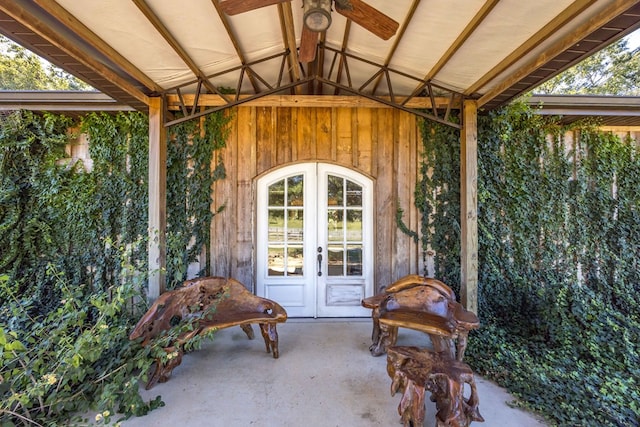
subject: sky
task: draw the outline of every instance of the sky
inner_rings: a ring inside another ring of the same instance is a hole
[[[627,43],[628,47],[632,50],[638,48],[640,45],[640,30],[636,30],[636,31],[627,36]]]

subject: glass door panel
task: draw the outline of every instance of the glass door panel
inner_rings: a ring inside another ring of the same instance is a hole
[[[302,175],[296,175],[275,182],[268,187],[268,237],[267,250],[268,254],[267,267],[267,276],[302,276],[304,271],[304,250],[303,246],[304,234],[304,181]]]
[[[352,170],[332,164],[312,163],[299,163],[280,168],[258,179],[257,183],[256,272],[256,294],[275,300],[285,307],[290,317],[335,317],[370,316],[370,311],[362,307],[360,301],[373,293],[373,227],[372,202],[373,182],[368,178]]]

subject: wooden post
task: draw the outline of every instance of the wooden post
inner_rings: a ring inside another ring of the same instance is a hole
[[[463,125],[461,131],[461,214],[461,302],[465,308],[477,315],[478,305],[478,235],[477,212],[477,100],[465,100],[463,107]]]
[[[153,303],[165,290],[166,264],[166,170],[167,150],[166,131],[164,125],[164,100],[160,97],[151,97],[149,101],[149,158],[148,162],[149,174],[149,203],[148,207],[149,235],[148,256],[149,268],[148,291],[148,300]]]

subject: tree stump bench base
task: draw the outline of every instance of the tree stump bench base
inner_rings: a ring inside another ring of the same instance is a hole
[[[392,380],[391,391],[392,396],[399,391],[403,394],[397,410],[405,427],[417,427],[423,425],[425,414],[425,403],[424,399],[425,391],[431,392],[431,400],[436,403],[436,427],[468,427],[472,421],[484,422],[483,418],[479,412],[479,401],[473,373],[469,366],[463,362],[452,358],[449,352],[435,352],[416,347],[400,346],[394,346],[387,349],[387,371]],[[465,398],[465,383],[470,386],[470,396]]]
[[[130,340],[142,338],[142,345],[146,345],[153,339],[179,322],[193,322],[191,330],[182,334],[173,342],[162,349],[169,355],[166,362],[156,358],[155,369],[147,381],[146,388],[149,389],[158,382],[167,382],[174,368],[181,364],[185,342],[198,335],[203,335],[211,331],[239,325],[250,340],[255,338],[252,324],[258,324],[268,353],[272,353],[274,359],[279,357],[278,340],[276,325],[287,320],[287,314],[283,307],[271,300],[253,295],[237,280],[218,277],[204,277],[185,282],[183,287],[163,293],[142,317],[130,335]]]

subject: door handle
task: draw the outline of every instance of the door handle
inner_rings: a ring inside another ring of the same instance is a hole
[[[322,276],[322,258],[323,260],[322,253],[322,247],[318,247],[317,249],[318,253],[317,257],[318,265],[318,276]]]

